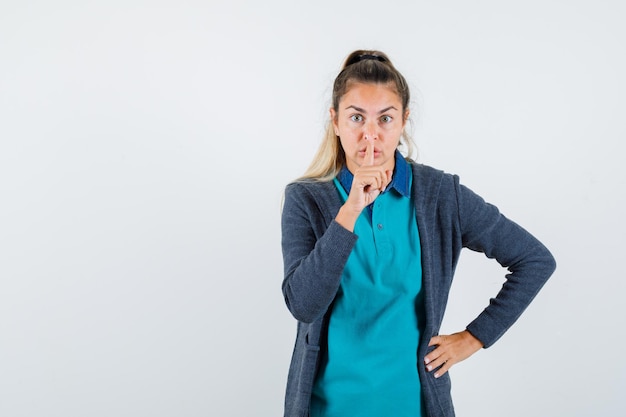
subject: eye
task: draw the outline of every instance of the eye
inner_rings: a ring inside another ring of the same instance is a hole
[[[363,116],[359,114],[355,114],[350,117],[350,119],[354,122],[362,122],[363,120]]]
[[[388,123],[392,122],[393,118],[391,116],[385,115],[380,118],[381,122],[386,123]]]

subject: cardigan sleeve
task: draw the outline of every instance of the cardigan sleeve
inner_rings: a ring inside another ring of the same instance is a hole
[[[286,187],[281,225],[282,233],[282,247],[284,267],[284,279],[282,285],[283,294],[288,308],[294,317],[301,322],[311,323],[324,315],[334,299],[339,287],[344,267],[357,239],[356,235],[344,228],[333,220],[327,227],[326,213],[322,213],[313,195],[303,184],[293,183]]]
[[[459,222],[461,229],[463,246],[475,251],[483,252],[487,257],[495,259],[510,272],[505,276],[506,280],[501,289],[481,314],[467,326],[467,330],[480,340],[486,349],[503,335],[506,330],[515,322],[537,294],[556,268],[555,260],[547,248],[526,230],[500,213],[496,207],[486,202],[472,191],[458,183],[458,177],[455,177],[459,212]]]

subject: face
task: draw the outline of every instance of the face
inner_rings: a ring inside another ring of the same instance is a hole
[[[347,167],[352,173],[363,164],[368,141],[372,141],[374,145],[374,165],[380,165],[389,170],[393,170],[395,163],[394,155],[399,143],[409,113],[407,109],[403,114],[401,100],[392,84],[354,83],[340,100],[337,113],[333,108],[330,111],[336,136],[339,136],[342,147],[345,153]]]

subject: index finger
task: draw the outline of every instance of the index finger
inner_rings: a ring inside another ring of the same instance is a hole
[[[373,166],[374,164],[374,144],[372,140],[367,140],[367,145],[363,165],[366,166]]]

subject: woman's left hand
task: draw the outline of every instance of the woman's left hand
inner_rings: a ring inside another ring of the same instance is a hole
[[[449,370],[454,365],[468,358],[482,348],[483,344],[469,332],[467,330],[450,335],[441,335],[431,338],[429,346],[438,346],[424,358],[424,362],[426,366],[426,370],[430,372],[436,369],[435,378],[439,378]]]

